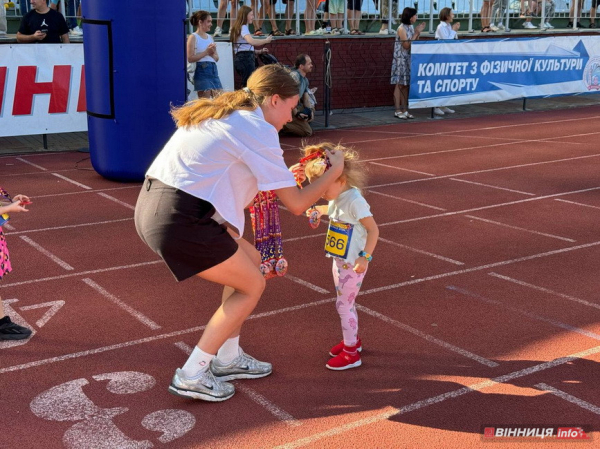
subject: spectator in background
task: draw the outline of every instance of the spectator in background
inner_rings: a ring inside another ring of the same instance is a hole
[[[32,8],[33,9],[22,18],[19,29],[17,33],[17,41],[21,43],[69,43],[69,29],[63,16],[55,10],[50,9],[47,5],[46,0],[30,0]]]
[[[23,17],[31,10],[31,6],[29,0],[19,0],[19,3],[21,15]]]
[[[306,7],[304,13],[305,30],[305,34],[312,35],[317,34],[315,30],[316,14],[316,0],[306,0]],[[339,0],[342,4],[342,9],[343,7],[343,0]],[[341,12],[343,13],[343,8]]]
[[[425,26],[424,22],[418,25],[415,30],[413,26],[417,19],[417,10],[408,6],[403,12],[401,19],[401,24],[398,28],[394,48],[394,56],[392,66],[391,84],[395,85],[394,93],[395,117],[403,120],[415,118],[408,111],[408,100],[410,84],[411,60],[411,42],[418,39]]]
[[[344,8],[344,0],[329,0],[329,19],[331,23],[332,29],[331,34],[337,35],[339,34],[343,34],[344,30],[343,20]]]
[[[354,35],[365,35],[360,29],[360,21],[362,13],[361,11],[362,5],[362,0],[347,0],[348,17],[348,21],[350,29],[351,30],[349,34]]]
[[[77,25],[76,12],[80,9],[79,0],[66,0],[66,8],[65,12],[67,17],[65,18],[69,29],[72,36],[82,36],[83,34],[81,28]],[[61,0],[50,0],[49,7],[54,10],[58,10],[58,5]]]
[[[508,7],[508,0],[495,0],[493,4],[492,10],[490,27],[492,31],[496,32],[505,30],[505,26],[503,22],[505,17],[506,10]]]
[[[520,17],[525,19],[524,24],[523,22],[523,27],[527,29],[536,29],[537,27],[531,23],[533,13],[537,10],[537,2],[534,0],[521,0],[521,13]],[[528,2],[528,9],[525,9],[525,3]]]
[[[572,29],[575,15],[574,7],[575,9],[575,2],[571,0],[570,10],[569,14],[570,20],[567,26],[567,27]],[[578,21],[581,17],[584,0],[579,0],[578,4],[577,19],[576,24],[577,22],[577,28],[586,28]]]
[[[278,30],[278,27],[276,21],[276,11],[275,7],[277,0],[266,0],[266,3],[264,0],[260,9],[260,18],[258,21],[258,30],[262,30],[263,20],[264,19],[266,20],[267,14],[269,17],[269,21],[271,25],[271,31],[268,35],[277,36],[284,36],[284,33]],[[261,31],[260,35],[264,34]]]
[[[0,36],[5,36],[7,31],[7,27],[6,10],[5,8],[2,0],[0,0]]]
[[[217,26],[213,34],[215,38],[223,35],[223,29],[222,29],[227,12],[227,6],[228,0],[221,0],[220,1],[218,9]],[[230,19],[230,28],[233,23],[237,15],[238,4],[237,0],[229,0],[231,4]]]
[[[440,11],[439,17],[440,23],[437,28],[435,34],[435,39],[442,40],[457,39],[458,37],[457,31],[461,27],[459,22],[452,24],[454,17],[453,9],[446,7]],[[442,116],[446,114],[453,114],[455,111],[447,107],[436,107],[433,112],[436,115]]]
[[[295,9],[295,0],[282,0],[285,5],[286,5],[285,10],[285,35],[296,35],[296,31],[292,26],[292,20],[294,15]]]
[[[212,98],[219,91],[223,89],[219,77],[216,63],[219,59],[216,46],[212,38],[208,33],[212,25],[212,17],[208,11],[199,10],[192,15],[190,22],[196,29],[194,33],[190,34],[187,41],[187,59],[189,63],[196,63],[196,69],[194,73],[194,88],[197,92],[198,97]]]
[[[589,28],[594,29],[592,28],[596,28],[595,20],[596,16],[596,12],[597,8],[598,0],[592,0],[591,2],[590,15],[590,23]]]
[[[480,19],[482,27],[480,32],[491,32],[492,30],[490,21],[491,13],[491,6],[494,0],[483,0],[480,12]]]
[[[389,27],[389,4],[390,0],[381,0],[381,28],[379,33],[384,35],[393,34],[393,31]],[[392,4],[392,13],[391,17],[392,19],[392,23],[395,23],[395,20],[398,16],[398,0],[391,0]],[[377,8],[377,0],[374,0],[376,8]]]
[[[304,53],[297,56],[294,64],[295,68],[291,72],[292,77],[298,82],[299,90],[299,99],[298,104],[292,112],[292,121],[287,123],[283,126],[282,133],[302,137],[308,137],[312,135],[313,131],[309,123],[313,120],[315,111],[314,90],[309,90],[309,81],[307,78],[307,74],[312,72],[314,66],[310,57]]]
[[[555,16],[555,5],[554,0],[546,0],[545,5],[545,11],[544,15],[545,21],[540,23],[540,28],[551,29],[555,27],[551,25],[551,21]],[[542,10],[541,9],[542,3],[541,1],[537,3],[538,9]],[[590,12],[590,28],[593,28],[592,25],[591,9]],[[541,18],[542,15],[541,12],[538,12],[538,16]],[[594,1],[598,0],[592,0],[592,5],[594,5]]]
[[[265,39],[257,39],[252,36],[247,25],[252,22],[254,18],[254,14],[251,8],[245,5],[240,8],[236,19],[230,30],[230,40],[233,44],[234,56],[234,69],[242,77],[242,87],[245,87],[248,79],[252,73],[256,68],[255,52],[260,53],[269,53],[267,48],[256,51],[255,47],[266,45],[271,42],[273,36],[269,36]]]

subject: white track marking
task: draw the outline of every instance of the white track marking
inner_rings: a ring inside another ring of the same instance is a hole
[[[74,270],[74,268],[64,261],[35,242],[31,239],[25,235],[19,237],[24,241],[43,254],[49,258],[64,269],[68,271]]]
[[[53,316],[64,306],[65,302],[64,300],[57,300],[43,303],[20,307],[19,310],[29,310],[41,308],[45,307],[49,307],[45,314],[35,324],[40,328],[44,326],[50,319]]]
[[[92,190],[92,188],[76,181],[64,176],[57,173],[52,173],[53,176],[57,177],[75,185],[84,189],[88,190]]]
[[[16,229],[16,228],[7,222],[3,225],[2,226],[2,227],[11,231],[15,231]]]
[[[90,278],[85,278],[81,280],[108,300],[112,302],[135,318],[143,324],[154,330],[160,329],[162,327],[156,323],[152,320],[130,306],[106,290]]]
[[[457,265],[464,265],[464,263],[459,261],[442,256],[422,250],[407,246],[387,239],[379,237],[379,241],[383,242],[399,247],[406,249],[413,252],[425,255],[447,262]]]
[[[576,205],[591,208],[596,209],[600,209],[600,207],[586,204],[572,201],[561,199],[555,199],[555,201],[558,201]]]
[[[133,189],[131,188],[140,189],[142,184],[133,184],[135,185],[130,185],[122,187],[114,187],[103,189],[95,189],[87,191],[66,192],[53,194],[43,195],[36,195],[35,197],[36,199],[41,198],[65,196],[75,195],[90,194],[101,192],[108,192],[118,190]]]
[[[424,277],[425,278],[414,279],[391,285],[369,289],[360,292],[359,295],[376,293],[378,292],[385,291],[429,281],[432,280],[436,280],[452,276],[464,274],[512,264],[560,254],[581,249],[589,248],[600,245],[600,241],[559,249],[537,254],[504,261],[497,262],[471,268]]]
[[[235,389],[244,393],[254,402],[263,407],[278,419],[291,427],[297,427],[303,424],[290,414],[277,406],[268,400],[263,396],[254,390],[244,385],[243,382],[234,381]],[[186,354],[190,355],[193,350],[193,348],[184,342],[178,342],[174,344]]]
[[[428,208],[434,209],[435,210],[444,211],[448,209],[446,209],[415,201],[406,199],[388,194],[380,192],[373,190],[368,190],[369,194],[374,194],[390,198],[409,203],[414,204]]]
[[[545,200],[559,196],[563,196],[580,193],[597,190],[599,190],[600,186],[576,191],[564,192],[548,195],[502,203],[500,203],[464,210],[424,216],[384,223],[378,226],[386,226],[417,221],[425,220],[433,218],[445,217],[455,215],[461,215],[472,212],[513,205],[536,201]]]
[[[3,178],[12,176],[12,177],[16,176],[20,177],[27,176],[44,175],[48,173],[37,171],[34,172],[28,172],[16,173],[2,174]],[[73,172],[80,171],[77,169],[62,169],[60,170],[52,170],[53,173],[60,173]]]
[[[163,263],[162,259],[154,261],[144,262],[122,266],[117,266],[100,269],[83,271],[64,275],[54,276],[19,282],[0,284],[0,288],[4,288],[14,286],[31,284],[41,282],[59,280],[74,277],[107,272],[116,271],[126,269],[135,268],[158,264]]]
[[[47,171],[47,169],[38,165],[35,164],[21,157],[18,157],[15,159],[24,163],[39,169],[39,170],[46,171]]]
[[[473,292],[455,286],[446,286],[447,289],[461,294],[468,297],[473,298],[486,303],[495,305],[535,320],[547,323],[553,326],[567,330],[567,331],[577,333],[596,340],[600,340],[600,335],[559,321],[544,317],[522,309],[508,305],[500,301],[485,297]]]
[[[490,172],[507,170],[537,166],[541,165],[572,161],[597,157],[600,157],[600,154],[594,154],[590,155],[587,155],[569,158],[558,159],[554,160],[507,166],[493,168],[452,174],[411,180],[400,181],[392,183],[366,186],[370,189],[393,186],[418,182],[422,182],[443,179],[463,176],[475,174],[489,173]],[[412,155],[406,155],[404,156],[396,156],[380,159],[394,159],[402,157],[409,157]]]
[[[578,406],[597,415],[600,415],[600,407],[578,398],[567,393],[550,386],[544,383],[539,383],[534,386],[539,389],[550,393],[560,398]]]
[[[379,319],[387,323],[412,334],[429,342],[437,345],[484,365],[493,368],[498,367],[499,364],[451,344],[423,332],[408,325],[395,320],[387,316],[361,305],[356,304],[357,309],[369,315]]]
[[[393,169],[397,170],[404,171],[431,176],[435,176],[437,175],[429,173],[398,167],[394,166],[380,163],[376,162],[370,162],[370,164],[374,165]]]
[[[597,346],[565,357],[559,358],[527,368],[461,388],[410,404],[400,408],[395,408],[371,417],[348,423],[341,426],[282,445],[278,446],[273,449],[290,449],[305,446],[326,438],[342,434],[348,431],[371,424],[387,420],[395,416],[401,415],[422,409],[442,402],[504,383],[571,362],[593,355],[600,353],[600,346]]]
[[[315,291],[319,293],[326,294],[330,293],[329,291],[320,287],[309,282],[296,277],[289,274],[287,274],[282,278],[287,279],[288,279]]]
[[[102,192],[101,191],[98,195],[109,200],[121,205],[131,210],[135,210],[135,206],[133,206],[114,197]]]
[[[542,287],[522,281],[506,276],[498,274],[499,273],[490,272],[489,275],[494,277],[526,287],[539,291],[560,297],[580,304],[586,306],[598,309],[600,309],[600,304],[593,303],[573,296],[558,292]]]
[[[89,226],[93,226],[109,224],[127,221],[131,221],[135,218],[131,217],[129,218],[119,219],[96,222],[78,224],[44,228],[36,229],[14,232],[10,232],[9,235],[27,234],[37,232],[41,232],[57,230],[64,229],[75,228]]]
[[[569,242],[573,243],[577,240],[572,239],[545,233],[540,232],[503,223],[474,216],[470,215],[465,215],[465,217],[492,224],[508,228],[526,232],[529,233],[542,236],[560,240]]]
[[[289,238],[281,240],[284,242],[288,242],[302,240],[309,239],[326,236],[328,234],[324,233],[318,233],[320,234],[315,234],[297,237]]]
[[[536,196],[536,194],[520,191],[506,188],[477,182],[471,181],[455,178],[450,178],[450,180],[460,182],[491,188],[499,190],[507,191],[520,194],[532,196]]]

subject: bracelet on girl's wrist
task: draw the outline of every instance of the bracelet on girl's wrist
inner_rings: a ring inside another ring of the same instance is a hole
[[[364,251],[360,251],[358,255],[360,256],[358,257],[363,257],[369,262],[371,262],[373,257],[372,256],[371,254],[367,253]]]

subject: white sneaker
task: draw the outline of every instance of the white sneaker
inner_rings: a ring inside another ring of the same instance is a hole
[[[399,119],[406,120],[408,119],[407,112],[399,112],[399,111],[394,113],[394,116]]]
[[[214,37],[221,37],[223,32],[222,28],[218,26],[217,26],[213,34]]]
[[[546,28],[549,29],[554,29],[554,28],[553,24],[552,26],[550,22],[546,22],[545,25]]]
[[[447,107],[443,107],[439,108],[445,113],[448,114],[452,114],[456,112],[454,110]]]
[[[0,36],[3,36],[7,34],[5,31],[0,31]]]
[[[445,115],[445,112],[440,108],[434,108],[433,112],[434,112],[435,116],[436,115],[442,116]]]
[[[77,26],[70,30],[69,34],[73,35],[74,36],[82,36],[83,34],[83,33],[82,29],[78,26]]]
[[[523,25],[524,28],[529,29],[537,29],[537,26],[534,25],[530,22],[525,22]]]
[[[494,25],[490,25],[490,29],[494,32],[498,32],[499,30],[499,28]]]
[[[505,29],[505,27],[503,23],[501,23],[497,25],[497,28],[500,30],[504,31]]]

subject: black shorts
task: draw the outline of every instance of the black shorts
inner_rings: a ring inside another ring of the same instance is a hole
[[[221,225],[211,218],[215,212],[213,205],[174,187],[168,186],[157,180],[145,179],[135,207],[135,224],[138,234],[145,243],[164,260],[169,269],[178,281],[184,280],[221,263],[233,256],[238,249],[238,245],[228,232],[225,225]]]
[[[350,10],[360,11],[362,6],[362,0],[347,0],[347,9]]]

